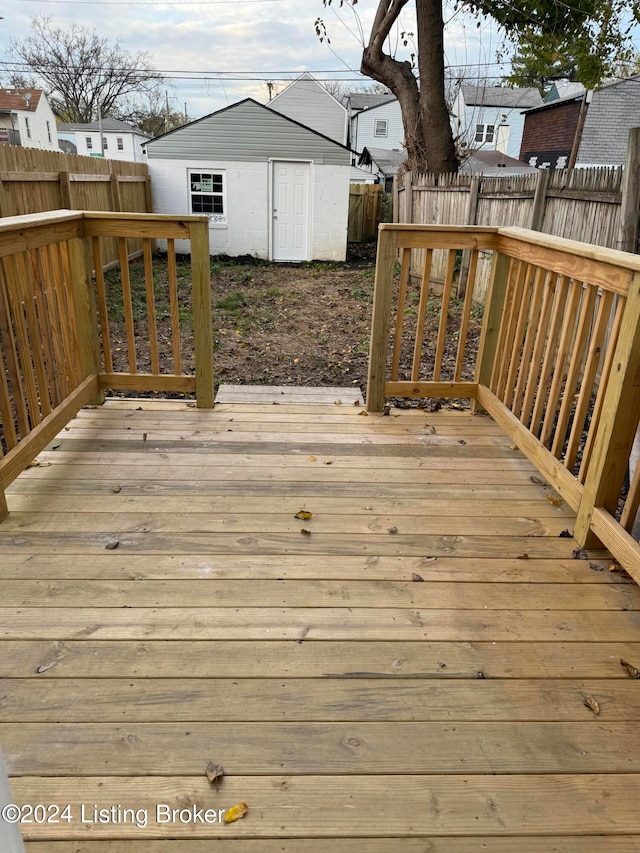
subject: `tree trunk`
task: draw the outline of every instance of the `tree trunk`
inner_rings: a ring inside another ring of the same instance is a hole
[[[368,45],[364,48],[361,66],[362,73],[383,84],[393,92],[400,104],[405,135],[404,143],[407,151],[407,168],[412,171],[428,171],[438,174],[458,171],[458,164],[445,94],[444,77],[444,28],[441,0],[416,0],[420,83],[419,87],[410,62],[401,62],[383,52],[382,47],[392,25],[397,19],[404,3],[399,0],[395,9],[389,8],[394,4],[381,0]]]

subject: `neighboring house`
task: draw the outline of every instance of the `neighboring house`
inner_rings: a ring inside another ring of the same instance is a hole
[[[538,167],[561,168],[567,166],[573,146],[577,146],[575,167],[582,168],[597,166],[617,166],[625,164],[630,128],[640,126],[640,74],[629,78],[613,81],[594,91],[575,90],[575,94],[551,101],[536,109],[530,109],[525,112],[525,124],[520,159]],[[580,121],[581,110],[583,114],[582,129]]]
[[[460,172],[493,177],[509,176],[532,173],[538,171],[532,166],[528,165],[520,160],[507,155],[495,150],[480,149],[470,152],[460,167]]]
[[[366,148],[402,150],[404,146],[404,130],[399,102],[392,94],[381,95],[352,93],[348,95],[347,106],[349,113],[349,147],[360,155]]]
[[[550,90],[545,96],[543,101],[548,102],[571,98],[584,94],[585,90],[584,86],[580,83],[567,81],[553,81]]]
[[[246,99],[152,140],[146,144],[149,172],[151,177],[155,212],[177,214],[208,214],[210,223],[210,250],[212,255],[224,254],[235,256],[247,254],[276,261],[345,260],[346,252],[350,159],[350,151],[345,146],[251,99]]]
[[[44,92],[33,88],[6,88],[0,90],[0,142],[32,148],[58,151],[58,138],[55,118]]]
[[[379,182],[375,175],[370,172],[369,170],[361,168],[358,166],[350,166],[350,183],[369,183],[371,184]]]
[[[103,156],[109,159],[142,162],[144,158],[142,145],[149,140],[149,137],[130,125],[119,120],[107,117],[102,120],[102,148]],[[60,139],[75,145],[77,155],[101,156],[100,129],[100,123],[96,121],[91,123],[58,123],[58,135]]]
[[[584,94],[570,95],[555,100],[546,102],[542,105],[528,110],[524,114],[525,121],[519,157],[522,161],[538,168],[562,169],[567,167],[576,135]]]
[[[271,100],[267,106],[272,109],[344,145],[347,143],[348,117],[346,108],[317,81],[309,74],[305,72]]]
[[[454,132],[465,147],[476,149],[496,150],[514,158],[519,156],[524,124],[523,110],[541,105],[543,99],[536,88],[512,88],[461,84],[452,108]]]
[[[400,165],[405,162],[407,155],[405,150],[390,150],[382,148],[370,147],[365,147],[358,161],[359,165],[369,169],[379,182],[384,186],[385,192],[391,192],[393,187],[393,179]]]

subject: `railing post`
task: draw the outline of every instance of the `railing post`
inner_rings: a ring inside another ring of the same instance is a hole
[[[589,528],[594,508],[601,507],[613,515],[616,509],[622,484],[626,473],[637,424],[637,413],[640,408],[640,272],[633,275],[630,286],[603,406],[577,517],[574,537],[581,547],[593,548],[598,546],[598,541]]]
[[[190,222],[191,258],[193,294],[194,336],[196,387],[196,400],[198,408],[212,408],[214,400],[214,378],[212,358],[213,352],[211,299],[209,242],[208,222]]]
[[[497,351],[497,346],[499,333],[507,291],[511,259],[507,256],[495,250],[493,255],[491,273],[485,301],[485,307],[475,373],[475,382],[489,387]],[[475,400],[471,402],[473,412],[479,408],[478,404]]]
[[[81,381],[100,372],[100,345],[97,320],[97,311],[91,273],[92,265],[87,238],[74,238],[68,241],[72,299],[78,347],[77,357],[79,364]],[[104,392],[102,389],[91,402],[95,405],[104,403]]]
[[[8,508],[1,473],[0,475],[0,523],[8,516]],[[2,459],[3,455],[1,446],[0,449],[0,460]]]
[[[378,245],[375,276],[373,310],[369,357],[369,364],[366,400],[367,410],[374,412],[383,411],[385,396],[384,390],[386,377],[387,357],[394,269],[397,259],[397,231],[386,228],[381,224],[378,234]]]

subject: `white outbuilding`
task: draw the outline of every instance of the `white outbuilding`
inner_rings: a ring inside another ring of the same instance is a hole
[[[176,214],[206,214],[210,219],[210,254],[235,256],[248,255],[275,261],[344,260],[346,256],[350,167],[350,152],[347,147],[251,99],[246,99],[149,141],[146,148],[152,187],[154,212]]]

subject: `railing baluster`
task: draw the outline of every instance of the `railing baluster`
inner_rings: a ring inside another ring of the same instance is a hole
[[[196,400],[198,408],[212,408],[214,403],[214,379],[212,357],[213,350],[209,242],[208,222],[192,222],[190,226],[194,324],[194,345],[196,380]]]
[[[494,251],[490,278],[485,303],[485,308],[475,372],[475,382],[494,389],[493,378],[498,368],[500,340],[503,334],[503,318],[506,311],[510,289],[508,285],[511,278],[512,259],[504,254]],[[477,404],[473,402],[473,411],[477,409]]]
[[[69,380],[69,371],[66,363],[63,336],[63,330],[66,326],[63,303],[59,300],[59,292],[64,289],[64,283],[60,277],[60,271],[57,259],[52,256],[53,248],[49,246],[42,249],[41,261],[43,265],[43,282],[51,321],[53,328],[52,338],[53,348],[56,364],[56,375],[62,399],[68,395],[70,389]]]
[[[636,516],[640,507],[640,464],[638,464],[635,471],[630,484],[622,514],[621,515],[620,523],[625,530],[631,532],[635,522]]]
[[[569,366],[567,373],[560,410],[551,449],[552,454],[558,458],[562,457],[568,427],[574,403],[577,386],[587,345],[594,312],[597,293],[596,288],[587,285],[581,308]]]
[[[33,362],[34,374],[37,390],[38,422],[51,412],[48,384],[43,356],[43,335],[40,328],[35,303],[35,297],[31,267],[27,265],[24,254],[15,255],[17,273],[24,290],[24,303],[27,322],[27,336],[30,355]]]
[[[8,366],[5,368],[3,352],[7,353],[8,359],[10,342],[6,339],[5,330],[6,323],[4,322],[6,314],[4,310],[4,300],[0,292],[0,420],[2,424],[7,450],[11,449],[17,445],[18,441],[14,421],[14,414],[10,404],[11,396],[7,380]],[[0,290],[3,290],[3,280],[0,276]]]
[[[518,318],[524,284],[526,278],[528,265],[518,260],[512,269],[505,306],[505,314],[501,328],[498,349],[498,358],[494,367],[494,376],[492,376],[492,388],[498,397],[502,400],[505,392],[510,365],[510,357],[515,338]]]
[[[461,377],[463,368],[467,341],[470,317],[472,307],[474,290],[478,260],[478,250],[472,250],[466,278],[466,285],[462,316],[461,317],[455,369],[454,376],[454,381],[459,381]]]
[[[564,461],[565,467],[572,471],[576,461],[582,439],[583,429],[590,404],[595,380],[608,325],[610,320],[614,294],[609,291],[605,291],[600,296],[596,318],[582,375],[580,391],[576,406],[570,435]]]
[[[550,321],[555,295],[559,286],[558,278],[546,271],[543,283],[543,299],[531,357],[530,367],[526,381],[522,405],[520,413],[520,419],[527,427],[531,428],[532,409],[537,396],[546,395],[546,390],[542,387],[541,377],[543,373],[544,364],[543,355],[545,351],[545,345],[550,336]],[[550,283],[555,280],[555,287]]]
[[[53,252],[57,259],[57,265],[60,272],[60,285],[57,291],[63,322],[61,328],[66,360],[67,359],[70,388],[75,388],[83,378],[81,366],[78,361],[78,338],[74,307],[74,269],[71,262],[70,253],[72,240],[52,247]]]
[[[391,379],[395,381],[398,379],[399,366],[402,347],[402,336],[404,321],[404,315],[411,256],[411,248],[403,248],[401,251],[401,266],[394,339],[391,369]]]
[[[447,269],[443,289],[441,304],[441,310],[435,356],[433,377],[435,381],[439,381],[441,376],[442,362],[445,346],[448,317],[452,288],[456,257],[456,253],[454,249],[449,249],[448,256]]]
[[[421,283],[414,349],[411,377],[412,381],[417,381],[419,378],[425,325],[426,321],[426,309],[428,301],[433,250],[428,248],[425,253]]]
[[[31,260],[35,294],[36,307],[38,318],[38,327],[43,349],[43,353],[47,383],[47,394],[54,408],[58,405],[61,399],[58,384],[55,364],[51,329],[52,325],[52,319],[47,304],[40,253],[43,249],[36,249],[31,254]]]
[[[517,380],[514,391],[514,395],[511,408],[515,415],[521,420],[522,411],[526,386],[532,365],[532,358],[535,342],[537,338],[542,318],[542,310],[543,290],[547,271],[539,267],[535,271],[533,290],[530,302],[529,315],[526,323],[525,336],[521,354]]]
[[[127,239],[124,237],[119,237],[118,242],[124,313],[127,344],[127,349],[129,369],[131,373],[136,373],[137,369],[137,363],[131,286],[129,267]]]
[[[535,268],[531,265],[527,265],[522,287],[518,295],[518,305],[515,305],[516,320],[511,349],[508,360],[508,370],[502,400],[508,408],[512,407],[516,389],[516,379],[523,366],[522,356],[527,325],[530,309]]]
[[[179,374],[182,372],[181,361],[181,341],[178,302],[178,295],[176,265],[175,248],[175,241],[168,238],[167,243],[168,273],[168,279],[172,336],[173,374]]]
[[[101,344],[105,368],[105,372],[109,373],[113,372],[113,362],[106,291],[101,252],[100,238],[96,236],[91,238],[92,242],[93,264],[95,272],[96,288],[100,327]]]
[[[151,240],[143,239],[143,249],[147,314],[147,319],[150,353],[151,368],[152,373],[159,374],[160,372],[158,348],[157,327],[154,286],[152,254],[151,247]]]

